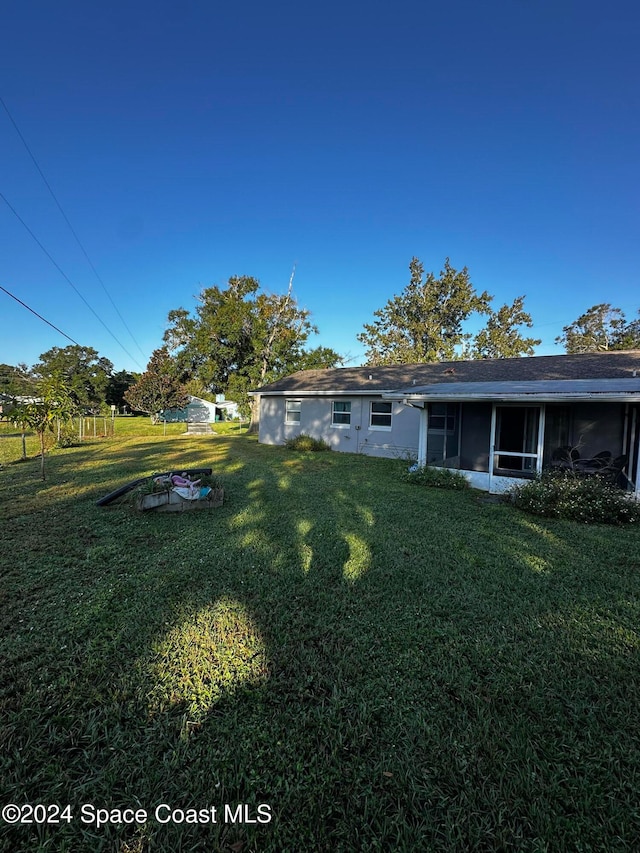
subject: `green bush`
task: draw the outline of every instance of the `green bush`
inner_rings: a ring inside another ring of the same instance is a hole
[[[423,486],[448,489],[461,490],[469,488],[469,483],[463,474],[455,470],[434,468],[427,465],[423,466],[414,465],[407,470],[403,470],[402,479],[408,482]]]
[[[81,443],[78,436],[78,432],[72,423],[66,423],[61,426],[59,438],[56,437],[55,446],[59,448],[68,448],[77,446]]]
[[[549,472],[526,484],[515,487],[510,493],[512,499],[516,506],[523,510],[537,515],[569,519],[587,523],[615,524],[640,523],[640,503],[630,500],[622,490],[596,476],[586,477],[579,477],[570,472]]]
[[[307,434],[301,433],[299,435],[286,440],[285,445],[288,449],[305,452],[308,451],[316,452],[321,451],[330,451],[331,447],[322,439],[317,439],[312,437]]]

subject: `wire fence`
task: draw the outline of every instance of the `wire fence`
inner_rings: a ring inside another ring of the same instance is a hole
[[[49,450],[56,446],[70,446],[81,443],[87,440],[115,436],[115,423],[112,418],[101,416],[78,417],[69,422],[57,422],[54,426],[54,430],[45,432],[45,449]],[[38,455],[40,451],[40,439],[34,430],[23,430],[11,423],[5,422],[0,425],[0,464],[7,464]]]

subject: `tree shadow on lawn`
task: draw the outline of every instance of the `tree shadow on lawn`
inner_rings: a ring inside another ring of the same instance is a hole
[[[536,849],[536,838],[592,841],[606,827],[631,840],[638,826],[614,827],[617,806],[626,804],[639,755],[617,751],[638,724],[633,702],[611,704],[622,683],[637,691],[636,637],[616,631],[631,620],[621,601],[638,583],[609,571],[609,592],[619,592],[619,620],[594,632],[594,618],[606,610],[606,588],[588,586],[604,553],[596,531],[583,531],[588,552],[572,562],[571,524],[532,524],[509,507],[477,508],[473,496],[419,492],[390,478],[385,460],[292,457],[276,449],[238,449],[230,442],[216,462],[230,471],[229,500],[220,511],[133,517],[123,507],[100,511],[83,500],[80,534],[69,531],[76,562],[64,564],[66,578],[54,587],[51,565],[43,588],[32,590],[24,629],[19,627],[6,672],[19,685],[15,698],[5,696],[4,775],[9,785],[7,801],[95,803],[110,806],[169,804],[177,808],[246,803],[254,820],[258,803],[270,804],[274,816],[271,824],[159,825],[151,820],[144,828],[69,826],[11,833],[12,850],[34,850],[55,836],[58,851],[90,843],[93,850],[212,851],[243,841],[245,850],[459,849]],[[74,507],[70,498],[54,506],[69,523]],[[613,662],[626,680],[607,686]],[[91,515],[100,519],[87,551]],[[106,461],[100,475],[110,480]]]
[[[66,505],[76,505],[78,501],[86,499],[94,501],[130,481],[164,470],[173,465],[175,470],[199,467],[209,467],[226,459],[234,439],[222,439],[215,444],[193,441],[186,445],[174,439],[145,441],[129,439],[117,444],[93,444],[51,454],[46,460],[47,478],[43,483],[39,474],[39,459],[29,459],[20,470],[13,473],[13,484],[19,483],[18,490],[22,510],[30,506],[37,513],[43,497],[48,510],[53,505],[58,511]],[[7,517],[11,518],[11,509],[5,506]]]
[[[125,440],[120,446],[102,445],[77,449],[73,456],[66,457],[55,457],[56,473],[63,476],[85,468],[94,471],[99,460],[104,460],[99,464],[101,480],[110,466],[118,477],[126,476],[130,472],[140,477],[158,470],[165,470],[167,460],[172,461],[176,466],[191,467],[195,464],[201,465],[203,457],[222,456],[227,449],[229,441],[224,442],[224,448],[218,446],[218,442],[192,441],[181,441],[179,436],[172,436],[165,439],[145,440],[133,439]]]

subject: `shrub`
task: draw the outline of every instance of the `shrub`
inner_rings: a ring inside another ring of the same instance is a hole
[[[302,433],[297,436],[286,440],[285,445],[288,449],[305,452],[308,451],[316,452],[323,451],[330,451],[331,447],[322,439],[317,439],[307,434]]]
[[[78,433],[72,423],[66,423],[61,426],[59,438],[56,439],[55,446],[59,448],[68,448],[77,446],[81,443],[78,436]]]
[[[408,482],[423,486],[448,489],[461,490],[469,488],[469,483],[462,473],[454,470],[434,468],[427,465],[423,466],[414,465],[407,470],[403,470],[402,479]]]
[[[571,472],[549,472],[526,484],[515,487],[510,493],[512,499],[516,506],[523,510],[537,515],[569,519],[587,523],[619,524],[630,523],[640,523],[640,504],[630,500],[622,490],[596,476],[586,477],[577,477]]]

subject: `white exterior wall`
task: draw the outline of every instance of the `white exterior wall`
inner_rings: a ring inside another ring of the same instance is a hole
[[[261,395],[259,441],[265,444],[282,444],[288,439],[302,433],[323,439],[336,451],[357,453],[394,458],[416,458],[418,443],[419,412],[396,402],[392,403],[391,428],[375,427],[370,426],[370,402],[383,400],[380,396],[357,396],[337,395],[333,397],[299,397],[293,394],[288,397]],[[347,425],[332,425],[332,401],[351,402],[351,423]],[[285,424],[286,400],[300,400],[300,424]]]

